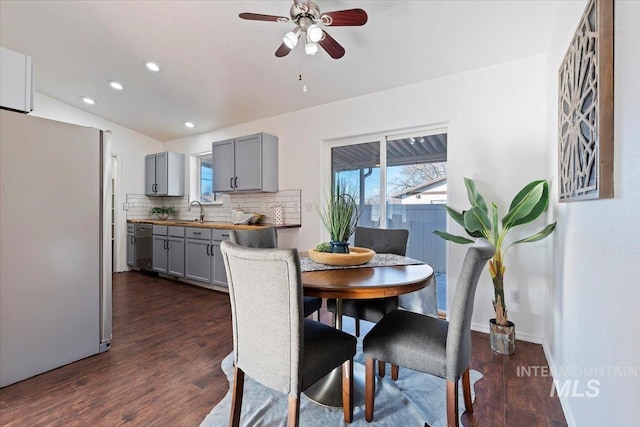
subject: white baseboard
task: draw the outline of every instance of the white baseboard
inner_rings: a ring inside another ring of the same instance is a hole
[[[559,396],[561,405],[565,418],[568,427],[578,427],[573,416],[569,403],[568,396]],[[545,341],[542,345],[545,356],[551,372],[557,372],[558,369]]]
[[[541,337],[534,335],[526,333],[519,332],[516,325],[516,339],[519,340],[533,343],[538,344],[542,344],[543,342]],[[471,330],[484,333],[489,334],[489,320],[486,324],[471,323]]]

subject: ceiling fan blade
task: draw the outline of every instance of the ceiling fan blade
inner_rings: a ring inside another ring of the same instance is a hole
[[[268,21],[275,22],[280,22],[284,23],[290,21],[290,18],[280,16],[268,15],[252,13],[240,13],[239,16],[240,18],[248,20]]]
[[[284,42],[283,42],[276,51],[275,54],[276,57],[283,57],[287,55],[288,55],[291,50],[289,47],[288,48]]]
[[[356,8],[358,9],[352,9],[322,13],[320,17],[322,23],[327,26],[362,26],[368,21],[368,14],[362,9]]]
[[[345,53],[345,49],[334,39],[325,31],[323,29],[324,38],[317,43],[333,58],[336,59],[343,57]]]

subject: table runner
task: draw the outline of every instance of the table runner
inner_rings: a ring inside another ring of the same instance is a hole
[[[375,254],[373,258],[368,262],[364,264],[352,266],[336,266],[317,263],[309,257],[300,257],[301,271],[304,272],[325,270],[340,269],[358,268],[367,267],[392,266],[397,265],[408,265],[425,264],[425,262],[403,256],[392,254]]]

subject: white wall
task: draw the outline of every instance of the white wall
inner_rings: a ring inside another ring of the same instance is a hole
[[[263,131],[279,136],[280,189],[302,188],[302,202],[318,201],[323,193],[321,178],[328,167],[320,162],[326,140],[427,125],[446,123],[448,130],[448,160],[450,205],[463,209],[468,205],[462,177],[474,177],[487,198],[505,209],[519,189],[531,180],[544,178],[546,167],[546,110],[547,64],[545,54],[526,58],[473,71],[299,111],[234,127],[169,142],[165,148],[190,154],[208,150],[212,141]],[[545,257],[545,241],[515,248],[507,259],[506,287],[521,289],[521,305],[510,307],[511,318],[518,324],[518,336],[541,342],[542,333]],[[281,245],[309,249],[323,239],[321,224],[315,212],[303,211],[302,228],[280,232]],[[473,321],[477,328],[488,330],[488,321],[494,314],[491,306],[492,286],[489,275],[486,271],[481,278]],[[453,290],[466,248],[458,245],[449,245],[449,293]],[[525,228],[522,234],[542,227],[542,222]],[[462,232],[454,222],[450,226],[453,232]]]
[[[163,146],[161,142],[105,119],[56,100],[41,93],[36,92],[34,110],[30,115],[99,129],[112,131],[112,153],[120,155],[119,176],[119,196],[120,202],[116,208],[116,215],[120,218],[118,230],[119,256],[116,264],[118,271],[126,270],[126,232],[125,213],[122,209],[122,204],[125,200],[126,193],[144,193],[144,155],[163,151]]]
[[[557,71],[575,27],[568,29],[550,63],[550,72],[554,78],[549,87],[550,99],[548,166],[550,179],[554,180],[552,213],[558,223],[548,258],[550,266],[545,312],[544,347],[551,366],[557,369],[571,369],[571,375],[556,376],[561,384],[566,380],[578,380],[577,393],[585,392],[588,380],[600,381],[596,397],[565,396],[561,400],[569,426],[636,426],[640,417],[640,294],[638,263],[640,256],[640,101],[640,53],[637,30],[640,19],[640,1],[615,1],[615,44],[614,169],[615,195],[613,199],[557,204]],[[603,375],[594,373],[593,369],[606,369],[610,367],[621,369]]]

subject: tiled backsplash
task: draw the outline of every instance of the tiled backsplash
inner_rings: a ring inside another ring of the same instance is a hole
[[[301,190],[284,190],[276,193],[248,193],[222,194],[222,205],[204,205],[205,221],[212,221],[231,222],[231,209],[239,209],[253,213],[260,213],[266,215],[265,222],[274,224],[271,214],[272,207],[279,204],[282,208],[285,225],[301,225]],[[147,219],[155,217],[148,213],[151,208],[162,206],[172,206],[178,214],[170,219],[187,220],[193,220],[199,216],[199,206],[194,206],[188,213],[189,196],[179,197],[149,197],[143,194],[127,194],[125,206],[127,219]]]

